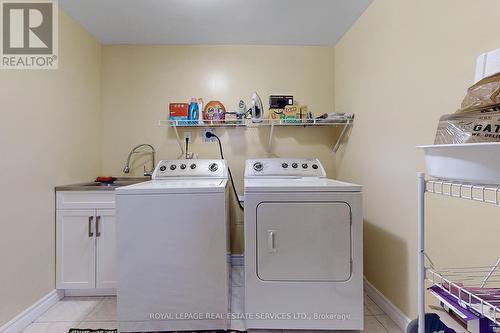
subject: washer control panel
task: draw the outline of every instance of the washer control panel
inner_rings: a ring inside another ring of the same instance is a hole
[[[265,158],[261,159],[252,159],[246,161],[245,173],[245,177],[327,177],[321,162],[317,159],[285,158]]]
[[[227,178],[227,166],[226,161],[222,160],[200,159],[185,159],[181,160],[161,160],[157,165],[152,175],[152,179],[157,179],[184,178],[194,177],[201,178]]]

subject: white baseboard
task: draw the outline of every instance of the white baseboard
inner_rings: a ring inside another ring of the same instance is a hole
[[[402,312],[366,279],[366,276],[364,279],[364,289],[367,295],[383,310],[386,315],[390,318],[405,332],[408,325],[411,320]]]
[[[61,299],[65,296],[63,291],[53,290],[14,318],[5,324],[0,328],[0,333],[17,333],[21,331],[39,317],[53,305],[57,303]]]
[[[116,294],[116,289],[112,288],[107,288],[109,289],[65,289],[64,291],[64,295],[67,296],[83,296],[87,297],[96,296],[115,296]]]

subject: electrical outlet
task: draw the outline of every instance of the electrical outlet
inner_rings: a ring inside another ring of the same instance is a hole
[[[202,133],[203,142],[205,143],[210,142],[216,142],[216,138],[212,137],[213,138],[207,138],[206,135],[207,132],[211,132],[215,134],[215,129],[213,128],[203,128]]]
[[[187,138],[191,144],[192,141],[191,140],[191,132],[189,131],[185,131],[184,134],[184,142],[185,142]]]

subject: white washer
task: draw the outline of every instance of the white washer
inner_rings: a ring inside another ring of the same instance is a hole
[[[229,263],[228,259],[229,247],[227,188],[227,166],[224,160],[199,160],[161,160],[152,175],[154,180],[116,189],[117,223],[118,282],[117,298],[118,324],[119,332],[132,332],[198,330],[223,330],[228,328],[227,314],[229,310]]]
[[[247,329],[363,330],[363,268],[362,245],[362,186],[327,179],[324,169],[318,159],[292,159],[274,158],[250,160],[246,161],[245,178],[245,311],[247,315]]]

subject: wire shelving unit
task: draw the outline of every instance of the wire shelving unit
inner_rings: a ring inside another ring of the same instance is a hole
[[[465,322],[474,321],[474,331],[479,333],[486,332],[500,331],[500,259],[491,266],[485,266],[450,268],[437,269],[427,255],[425,251],[425,193],[431,193],[444,196],[496,205],[500,205],[500,185],[479,185],[441,179],[426,179],[424,173],[418,173],[418,212],[417,216],[418,224],[418,333],[425,333],[425,303],[426,281],[431,282],[430,293]],[[430,265],[426,268],[426,258]]]

